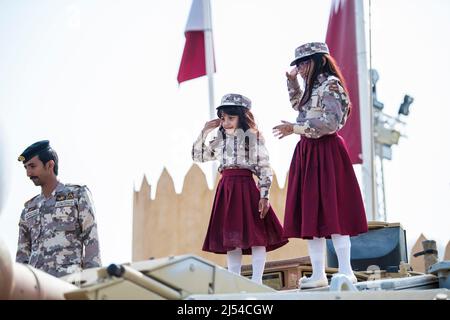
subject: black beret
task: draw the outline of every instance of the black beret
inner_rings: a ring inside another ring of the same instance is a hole
[[[18,158],[18,161],[24,162],[25,163],[38,154],[43,151],[50,149],[49,140],[43,140],[35,143],[26,148]]]

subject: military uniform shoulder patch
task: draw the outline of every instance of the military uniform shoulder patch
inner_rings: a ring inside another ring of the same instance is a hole
[[[60,193],[56,195],[56,201],[62,201],[66,199],[66,196],[64,194],[60,194]]]

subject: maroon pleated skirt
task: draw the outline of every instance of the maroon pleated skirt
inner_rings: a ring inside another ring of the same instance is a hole
[[[302,136],[296,147],[291,163],[288,180],[284,225],[284,237],[289,238],[296,238],[311,239],[315,237],[324,237],[329,238],[333,234],[348,235],[352,236],[367,232],[368,229],[364,207],[359,186],[350,160],[345,142],[342,137],[335,133],[316,139],[311,139]]]
[[[202,250],[220,254],[224,254],[228,251],[238,248],[242,249],[243,254],[251,254],[251,246],[265,246],[267,251],[271,251],[280,247],[289,241],[283,238],[283,229],[271,206],[264,219],[260,219],[259,206],[260,194],[252,175],[251,171],[243,169],[230,169],[222,171],[222,177],[217,187],[209,224]]]

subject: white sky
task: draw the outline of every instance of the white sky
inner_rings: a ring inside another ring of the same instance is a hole
[[[0,171],[0,236],[15,255],[19,215],[25,201],[40,192],[26,177],[23,166],[15,160],[25,147],[38,140],[49,139],[60,157],[60,181],[87,184],[92,191],[97,211],[103,263],[130,261],[131,255],[133,189],[139,187],[145,173],[155,193],[157,179],[165,166],[174,178],[177,193],[181,191],[184,176],[192,164],[190,156],[191,144],[209,115],[206,77],[187,82],[178,87],[176,78],[184,44],[184,29],[192,0],[154,0],[0,0]],[[450,95],[446,78],[450,71],[450,2],[446,0],[372,0],[372,64],[379,72],[378,99],[384,103],[386,112],[395,115],[405,93],[415,98],[405,130],[406,135],[393,150],[393,161],[385,164],[388,222],[401,222],[407,231],[409,245],[423,232],[428,238],[437,240],[441,251],[450,239]],[[284,73],[288,68],[295,48],[306,41],[324,41],[331,1],[284,0],[280,1],[248,0],[211,0],[217,71],[215,78],[215,102],[227,92],[239,92],[251,98],[258,123],[266,137],[272,165],[280,180],[284,180],[298,136],[293,136],[279,141],[272,136],[270,129],[282,119],[294,121],[296,116],[288,101]],[[210,165],[201,165],[210,179]]]

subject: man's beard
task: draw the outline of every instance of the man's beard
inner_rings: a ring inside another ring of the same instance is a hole
[[[36,186],[40,186],[42,184],[39,178],[37,177],[30,177],[30,178],[33,182],[35,185]]]

